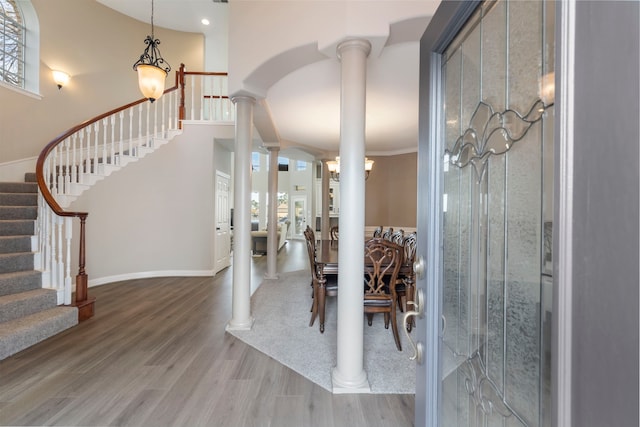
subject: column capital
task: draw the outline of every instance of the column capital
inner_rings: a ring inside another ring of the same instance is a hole
[[[281,146],[277,143],[263,143],[262,146],[266,149],[271,152],[274,151],[280,151]]]
[[[351,39],[342,42],[338,44],[337,49],[337,55],[339,60],[341,60],[342,54],[344,51],[352,49],[358,49],[362,50],[365,54],[365,56],[368,56],[371,50],[371,44],[368,40],[362,39]]]
[[[246,95],[239,95],[231,97],[231,101],[235,104],[239,102],[246,102],[255,103],[256,99],[253,97]]]

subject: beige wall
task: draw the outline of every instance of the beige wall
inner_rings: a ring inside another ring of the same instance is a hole
[[[20,159],[37,156],[42,148],[51,140],[71,127],[104,112],[140,98],[136,74],[131,68],[144,49],[144,39],[150,31],[150,24],[138,21],[120,14],[94,1],[62,0],[32,0],[40,25],[40,99],[0,86],[0,164]],[[172,67],[172,72],[167,82],[167,87],[172,86],[175,80],[175,70],[184,62],[191,71],[203,69],[203,56],[204,42],[202,34],[178,32],[155,27],[155,36],[160,39],[162,55]],[[51,73],[52,68],[59,68],[71,74],[71,80],[68,85],[59,91],[52,80]]]
[[[395,226],[416,227],[417,173],[417,153],[410,153],[401,155],[368,157],[375,161],[372,171],[366,183],[366,197],[365,224],[369,226],[388,225]]]

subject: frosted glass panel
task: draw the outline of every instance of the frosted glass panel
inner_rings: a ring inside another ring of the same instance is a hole
[[[552,71],[553,14],[546,2],[515,2],[500,1],[483,3],[443,56],[442,72],[444,101],[443,122],[444,147],[442,236],[443,242],[443,312],[442,359],[443,426],[548,426],[550,328],[553,260],[548,243],[552,236],[553,144],[553,106],[539,100],[538,87],[542,75]]]

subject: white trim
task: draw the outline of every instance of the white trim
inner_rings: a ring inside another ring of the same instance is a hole
[[[165,271],[154,271],[129,273],[110,276],[89,280],[88,285],[90,287],[98,286],[110,283],[128,280],[163,277],[212,277],[216,274],[211,270],[169,270]]]
[[[559,29],[559,59],[561,72],[559,90],[558,114],[560,118],[558,137],[559,156],[558,161],[558,187],[557,236],[553,236],[557,244],[557,279],[556,283],[557,295],[554,314],[557,320],[557,333],[555,361],[557,368],[553,371],[556,375],[556,417],[554,425],[570,427],[572,423],[572,287],[572,257],[573,181],[574,170],[573,157],[574,134],[573,129],[574,101],[575,27],[575,0],[566,0],[560,4]]]

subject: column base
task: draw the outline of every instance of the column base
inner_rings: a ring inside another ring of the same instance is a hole
[[[272,280],[276,280],[280,278],[278,274],[274,274],[264,273],[263,278],[265,279]]]
[[[371,391],[366,372],[363,370],[357,379],[349,380],[344,379],[337,369],[335,366],[332,371],[332,394],[369,394]]]
[[[251,330],[255,320],[252,315],[248,320],[242,322],[231,320],[228,323],[224,329],[228,331],[233,330]]]

